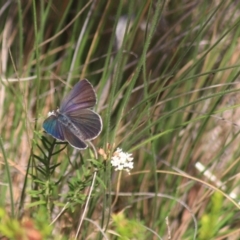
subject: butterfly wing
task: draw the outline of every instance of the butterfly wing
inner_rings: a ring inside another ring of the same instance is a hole
[[[87,144],[79,138],[76,136],[68,129],[64,126],[63,127],[63,131],[65,139],[67,140],[70,145],[76,148],[82,150],[80,149],[85,149],[87,148]]]
[[[53,115],[50,115],[43,123],[43,127],[46,132],[55,138],[59,140],[63,141],[65,140],[64,136],[63,127],[61,123],[60,121],[59,123],[57,116]]]
[[[78,111],[73,111],[71,112],[67,115],[70,121],[76,126],[80,133],[79,139],[80,138],[83,140],[91,140],[97,137],[100,133],[102,129],[102,121],[100,116],[96,113],[90,109],[81,109]]]
[[[64,141],[68,141],[70,145],[71,145],[76,148],[80,149],[84,149],[87,148],[87,145],[76,136],[64,125],[60,122],[57,116],[53,115],[52,115],[46,119],[43,123],[43,127],[45,131],[53,137],[59,140]]]
[[[90,108],[93,107],[96,103],[96,95],[94,90],[91,84],[88,80],[84,79],[84,80],[79,81],[73,88],[70,92],[64,99],[61,104],[59,111],[67,115],[70,112],[78,111],[80,109]]]

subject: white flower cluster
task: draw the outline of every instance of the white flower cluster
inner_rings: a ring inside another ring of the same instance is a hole
[[[126,153],[121,150],[123,149],[118,148],[117,149],[113,154],[112,158],[111,159],[111,163],[114,168],[115,166],[115,171],[119,171],[124,170],[128,172],[129,173],[131,168],[132,170],[133,168],[133,159],[132,154]]]

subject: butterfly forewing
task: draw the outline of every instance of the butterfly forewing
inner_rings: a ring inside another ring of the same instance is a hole
[[[62,102],[59,110],[60,110],[61,113],[68,114],[68,113],[78,111],[79,109],[92,108],[96,103],[96,95],[92,86],[86,79],[79,81],[65,98]]]

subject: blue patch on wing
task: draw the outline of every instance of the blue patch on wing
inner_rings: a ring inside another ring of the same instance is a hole
[[[54,115],[50,115],[43,123],[43,127],[46,132],[55,138],[59,140],[63,141],[65,140],[63,132],[63,129],[61,124],[58,120],[58,118]]]

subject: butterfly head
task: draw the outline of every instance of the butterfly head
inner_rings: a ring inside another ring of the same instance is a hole
[[[54,110],[50,112],[48,112],[48,117],[53,116],[51,115],[55,116],[58,116],[59,114],[59,109],[55,110]]]

